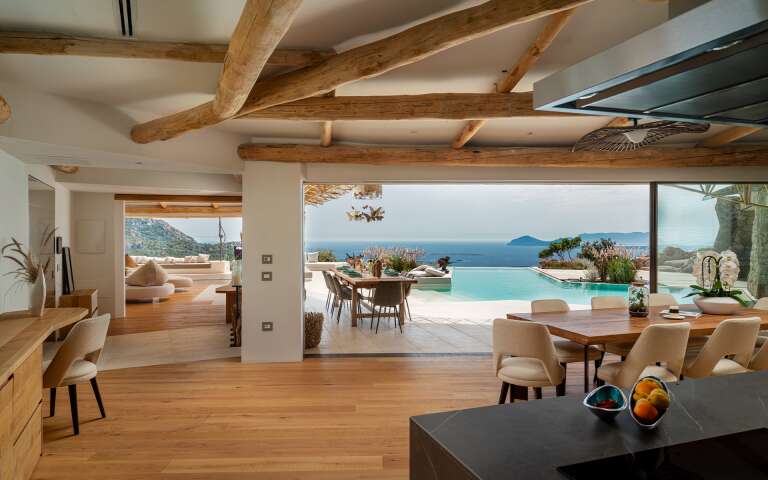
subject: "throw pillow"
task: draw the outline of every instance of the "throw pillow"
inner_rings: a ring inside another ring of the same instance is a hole
[[[319,260],[319,252],[307,252],[306,255],[306,261],[311,263],[318,262]]]
[[[129,268],[133,268],[137,267],[137,263],[134,260],[130,255],[126,254],[125,257],[125,267]]]
[[[201,263],[206,263],[209,261],[210,255],[211,254],[202,254],[198,255],[198,261]]]
[[[126,279],[126,284],[133,286],[160,286],[164,284],[168,281],[168,274],[163,268],[154,261],[152,259],[131,273]]]

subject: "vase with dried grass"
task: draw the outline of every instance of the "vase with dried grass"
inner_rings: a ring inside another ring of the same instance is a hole
[[[29,293],[30,297],[30,311],[33,316],[41,317],[45,312],[46,288],[45,276],[50,266],[50,257],[43,263],[30,249],[24,250],[22,243],[12,237],[10,242],[0,248],[0,257],[9,261],[14,265],[14,269],[4,274],[12,276],[16,279],[15,286],[26,284],[30,285]],[[40,251],[44,251],[49,244],[56,230],[47,228],[43,232]]]

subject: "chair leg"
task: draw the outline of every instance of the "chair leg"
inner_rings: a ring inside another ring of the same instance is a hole
[[[70,404],[71,412],[74,435],[79,435],[79,419],[78,414],[77,395],[76,384],[68,385],[68,389]]]
[[[102,418],[106,418],[106,415],[99,389],[96,378],[94,376],[90,381],[99,409]]]
[[[534,389],[535,399],[539,399],[538,400],[542,399],[542,388],[540,387],[534,387]]]
[[[410,309],[407,297],[405,300],[406,309],[409,320],[410,321],[412,322],[412,318]]]
[[[515,403],[516,399],[516,392],[518,387],[517,386],[513,384],[509,384],[509,390],[508,395],[510,404],[511,403]]]
[[[56,392],[56,388],[55,387],[50,389],[50,417],[54,417],[55,415]]]
[[[528,387],[522,386],[515,386],[515,390],[514,395],[516,399],[528,401]]]
[[[375,333],[376,335],[378,332],[379,327],[382,311],[382,307],[379,307],[379,311],[377,320],[376,324]]]
[[[567,364],[563,363],[560,365],[563,367],[564,371],[564,376],[562,382],[558,385],[556,387],[556,396],[565,396],[566,389],[567,369]]]
[[[605,353],[606,352],[601,352],[601,357],[598,359],[594,361],[595,369],[595,371],[593,377],[593,383],[597,384],[598,380],[597,375],[597,371],[600,367],[601,366],[604,359]]]
[[[506,382],[502,382],[499,400],[498,403],[500,404],[504,404],[506,400],[508,393],[510,385]]]
[[[401,335],[403,332],[403,325],[401,321],[400,314],[401,313],[400,310],[401,307],[396,307],[396,314],[397,314],[396,318],[396,322],[398,323]]]

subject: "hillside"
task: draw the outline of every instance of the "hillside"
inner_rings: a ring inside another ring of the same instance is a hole
[[[529,235],[524,235],[509,241],[506,245],[515,246],[547,246],[550,242],[533,237]]]
[[[581,237],[583,242],[597,241],[603,238],[610,239],[620,245],[639,246],[647,246],[649,243],[649,232],[594,232],[592,233],[582,233],[577,235]],[[516,238],[508,242],[507,245],[514,246],[545,246],[549,245],[550,241],[542,240],[529,235],[525,235]]]
[[[193,238],[160,219],[135,218],[125,218],[125,251],[130,255],[163,256],[183,257],[188,255],[205,254],[210,254],[213,260],[220,259],[220,248],[219,243],[200,243]],[[239,245],[239,242],[224,242],[225,259],[232,259],[233,245]]]

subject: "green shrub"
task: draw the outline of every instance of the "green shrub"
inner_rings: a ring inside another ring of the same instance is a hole
[[[622,257],[614,257],[609,260],[607,264],[607,276],[610,282],[615,283],[627,284],[632,282],[635,278],[637,270],[634,263],[630,258]]]
[[[331,250],[325,249],[327,250],[322,250],[318,252],[318,261],[321,262],[336,262],[337,260],[336,256],[334,254]]]
[[[388,257],[388,265],[393,269],[399,272],[407,272],[417,267],[418,266],[417,259],[411,256],[405,255],[394,254]]]
[[[564,269],[583,270],[587,268],[587,264],[585,261],[577,259],[578,260],[565,260],[563,261],[551,259],[543,259],[539,261],[539,267],[545,269]]]

